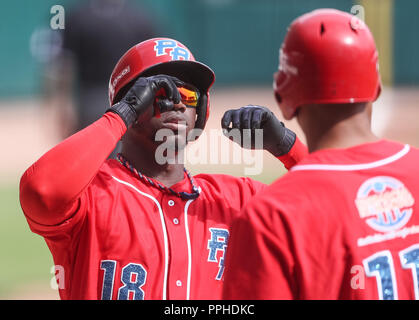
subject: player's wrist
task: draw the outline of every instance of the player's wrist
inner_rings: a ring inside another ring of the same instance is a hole
[[[272,135],[272,137],[276,140],[271,143],[267,143],[266,150],[276,157],[279,157],[289,153],[290,149],[291,150],[295,143],[296,139],[296,134],[291,130],[283,126],[282,130],[277,131],[276,134]]]
[[[111,112],[117,114],[124,122],[127,128],[130,128],[135,122],[136,121],[138,116],[136,110],[129,104],[124,101],[120,101],[112,106],[105,111],[107,112]]]

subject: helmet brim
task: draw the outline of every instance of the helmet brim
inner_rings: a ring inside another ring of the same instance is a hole
[[[193,85],[205,93],[210,89],[215,80],[215,75],[212,69],[206,65],[202,63],[196,61],[182,60],[171,61],[157,64],[143,71],[139,76],[145,77],[158,74],[164,74],[176,77],[181,80],[185,82]]]
[[[199,89],[203,93],[207,95],[210,88],[213,84],[215,80],[215,74],[211,68],[201,62],[186,60],[175,60],[156,64],[144,70],[122,88],[115,97],[113,103],[118,102],[126,93],[135,81],[140,77],[146,77],[159,74],[164,74],[173,76],[185,82],[193,85]]]

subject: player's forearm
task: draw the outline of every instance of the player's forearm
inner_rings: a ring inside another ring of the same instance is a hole
[[[20,187],[20,201],[25,214],[39,223],[51,224],[63,222],[63,215],[69,214],[68,210],[93,179],[100,167],[112,151],[118,141],[126,131],[126,126],[119,116],[113,113],[106,113],[104,116],[89,126],[68,138],[53,148],[45,154],[28,169],[21,178]]]
[[[291,168],[301,160],[308,154],[308,150],[306,146],[300,141],[298,137],[297,136],[295,142],[293,146],[287,154],[277,157],[277,159],[281,161],[284,165],[287,170],[291,169]]]

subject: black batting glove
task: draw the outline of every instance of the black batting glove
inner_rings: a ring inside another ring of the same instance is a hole
[[[108,112],[113,112],[118,114],[124,121],[128,129],[136,121],[141,114],[142,114],[156,102],[161,112],[172,110],[174,108],[174,104],[180,103],[181,99],[176,84],[181,85],[184,83],[175,77],[165,75],[155,75],[157,76],[141,77],[136,80],[134,84],[120,101],[105,111]],[[156,101],[156,94],[162,87],[165,91],[165,98],[161,98]]]
[[[278,157],[288,153],[294,144],[296,139],[296,134],[285,126],[283,122],[279,121],[273,113],[267,107],[252,105],[248,105],[239,109],[226,111],[221,121],[224,135],[236,142],[232,133],[232,129],[238,129],[241,134],[240,145],[245,148],[252,149],[263,149],[268,151],[276,157]],[[263,146],[257,145],[255,140],[256,134],[255,135],[256,129],[263,129]]]

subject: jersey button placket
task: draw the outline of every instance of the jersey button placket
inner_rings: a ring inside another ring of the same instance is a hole
[[[175,201],[171,199],[168,202],[168,206],[171,207],[173,207],[175,205]],[[179,223],[179,219],[177,218],[173,218],[172,220],[173,224],[178,225]]]
[[[178,198],[174,198],[170,195],[164,195],[161,201],[162,207],[166,221],[168,236],[170,252],[168,280],[169,291],[168,299],[186,299],[187,290],[186,280],[188,276],[188,269],[184,267],[188,264],[188,240],[186,234],[186,229],[182,219],[184,219],[185,201]]]

